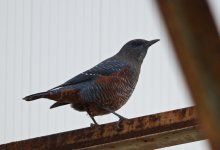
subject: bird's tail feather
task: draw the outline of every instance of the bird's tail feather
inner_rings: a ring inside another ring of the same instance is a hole
[[[54,108],[65,105],[70,104],[71,103],[65,102],[58,102],[54,103],[53,105],[51,105],[50,109]]]
[[[49,93],[47,92],[40,92],[42,93],[38,93],[24,97],[23,99],[27,101],[31,101],[41,98],[47,98]]]

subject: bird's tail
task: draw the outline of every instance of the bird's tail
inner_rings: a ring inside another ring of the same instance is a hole
[[[41,98],[47,98],[49,93],[50,92],[40,92],[42,93],[38,93],[24,97],[23,99],[27,101],[31,101]]]

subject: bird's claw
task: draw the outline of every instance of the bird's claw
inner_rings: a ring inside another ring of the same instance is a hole
[[[90,127],[94,127],[99,125],[98,124],[92,123],[91,122]]]
[[[118,129],[121,128],[122,128],[122,124],[123,120],[126,120],[127,118],[121,116],[117,122],[116,121],[116,125]]]

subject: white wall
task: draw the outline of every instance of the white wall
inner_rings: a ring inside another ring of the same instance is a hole
[[[0,104],[0,143],[8,142],[61,132],[90,126],[91,119],[84,113],[80,113],[73,110],[68,106],[64,106],[51,110],[49,108],[53,101],[43,100],[28,102],[21,100],[24,96],[49,89],[67,80],[81,72],[95,65],[102,60],[107,58],[118,52],[122,45],[132,39],[139,38],[150,39],[161,38],[160,42],[151,47],[143,64],[140,79],[134,93],[128,102],[118,113],[130,118],[175,109],[190,106],[192,105],[190,96],[182,76],[179,66],[173,53],[171,44],[168,37],[156,6],[153,0],[108,0],[104,1],[98,0],[89,1],[83,0],[0,0],[0,90],[1,97]],[[186,149],[192,147],[205,150],[209,149],[206,141],[202,141],[165,149]],[[101,116],[96,118],[99,123],[104,123],[118,120],[112,115]],[[218,4],[212,6],[220,8],[218,1],[214,0],[211,2]]]

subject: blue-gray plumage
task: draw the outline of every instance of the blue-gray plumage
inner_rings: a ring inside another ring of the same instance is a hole
[[[147,51],[150,46],[160,40],[157,39],[150,41],[145,40],[141,39],[136,39],[132,40],[125,44],[117,54],[103,61],[94,67],[78,75],[64,83],[48,91],[35,94],[22,98],[26,100],[26,101],[30,101],[41,98],[47,98],[56,101],[51,107],[52,108],[68,104],[71,104],[72,108],[73,108],[79,111],[86,111],[93,120],[95,124],[97,124],[94,118],[94,116],[102,115],[110,113],[114,114],[121,119],[125,118],[114,112],[125,104],[133,92],[137,82],[144,57],[145,58]]]

